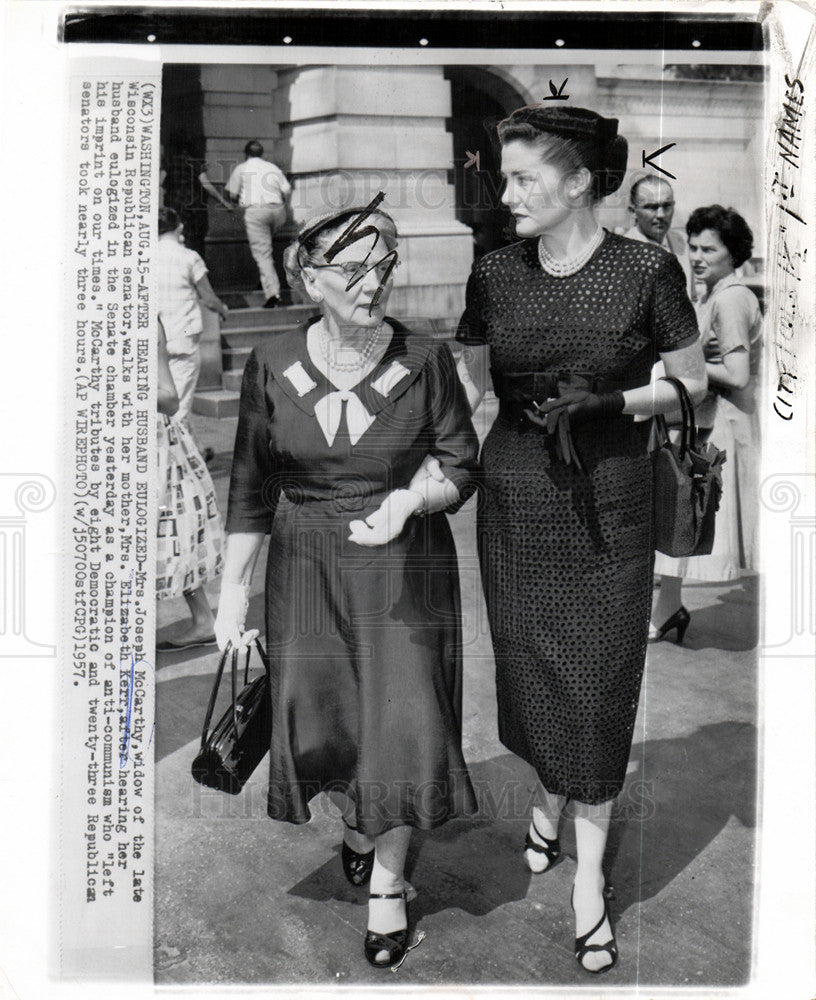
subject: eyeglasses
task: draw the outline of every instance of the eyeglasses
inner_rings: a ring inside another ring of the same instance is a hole
[[[372,265],[368,265],[366,261],[323,264],[307,263],[305,266],[317,269],[332,268],[340,269],[341,273],[348,279],[352,279],[356,276],[371,270],[375,271],[378,277],[383,278],[387,273],[400,266],[402,262],[398,259],[386,257]]]

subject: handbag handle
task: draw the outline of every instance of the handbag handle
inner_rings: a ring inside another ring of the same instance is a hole
[[[232,652],[231,667],[231,686],[232,706],[233,726],[237,732],[238,726],[237,705],[238,689],[237,683],[238,661],[239,651],[233,648]],[[249,669],[249,661],[250,651],[248,645],[245,649],[244,686],[248,683]]]
[[[682,426],[679,458],[681,462],[689,452],[695,447],[697,439],[697,431],[692,400],[683,382],[676,378],[669,376],[663,376],[660,380],[669,382],[675,389],[679,397],[682,420]],[[661,414],[662,421],[665,427],[665,417]]]
[[[213,687],[210,696],[202,730],[201,749],[204,749],[209,738],[209,730],[227,658],[231,655],[231,686],[233,723],[237,730],[237,672],[239,651],[228,642],[220,658]],[[261,658],[265,672],[269,675],[269,662],[264,649],[257,637],[252,641]],[[244,673],[244,685],[248,684],[249,670],[250,647],[246,646],[245,651],[246,655]]]

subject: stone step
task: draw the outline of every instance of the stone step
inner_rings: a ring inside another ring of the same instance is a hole
[[[256,308],[262,308],[267,298],[262,291],[258,289],[248,290],[234,289],[220,290],[216,289],[216,294],[231,309]],[[287,288],[280,291],[279,297],[283,306],[299,304],[295,297],[298,294]]]
[[[248,308],[261,308],[266,300],[261,291],[253,291],[236,290],[224,291],[216,289],[216,293],[221,300],[228,306],[230,310],[238,310]]]
[[[194,413],[218,419],[237,416],[239,407],[240,396],[239,392],[220,389],[213,390],[201,390],[194,395],[192,409]]]
[[[454,338],[459,321],[458,317],[449,317],[445,318],[413,318],[403,322],[415,333],[429,337],[436,340],[450,341]]]
[[[232,348],[224,348],[222,351],[222,366],[223,372],[232,371],[237,371],[242,372],[245,364],[254,345]],[[257,338],[260,341],[262,337]]]
[[[243,369],[230,370],[222,372],[222,389],[228,392],[240,392],[243,375]]]
[[[221,327],[221,340],[222,350],[246,347],[251,348],[270,337],[274,337],[298,328],[301,324],[295,321],[291,321],[287,324],[282,324],[274,326],[252,326],[229,328]]]
[[[270,309],[266,309],[262,307],[238,308],[231,310],[221,327],[222,331],[246,327],[265,327],[272,328],[286,326],[290,327],[301,322],[309,316],[316,313],[316,307],[307,305],[292,305]]]

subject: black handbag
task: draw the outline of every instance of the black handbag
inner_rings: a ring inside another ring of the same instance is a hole
[[[238,662],[239,652],[228,644],[221,657],[205,717],[200,748],[191,768],[193,778],[201,784],[233,795],[239,793],[270,747],[271,733],[271,707],[269,661],[259,641],[255,638],[254,643],[264,665],[264,672],[249,682],[250,647],[245,648],[244,687],[238,692]],[[231,659],[232,703],[210,733],[209,728],[228,655]]]
[[[680,557],[710,554],[713,548],[716,512],[719,506],[722,489],[721,469],[727,454],[710,442],[701,446],[698,441],[693,405],[684,384],[678,379],[666,377],[678,392],[682,417],[681,441],[677,445],[670,440],[665,418],[661,415],[655,416],[656,449],[654,457],[654,548],[667,556]]]

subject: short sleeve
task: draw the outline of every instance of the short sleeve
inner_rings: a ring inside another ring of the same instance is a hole
[[[680,264],[673,254],[665,253],[655,275],[655,283],[653,309],[653,328],[657,350],[663,354],[689,346],[698,338],[699,332],[695,312],[686,290],[686,278]]]
[[[226,529],[227,533],[244,532],[258,532],[269,533],[277,501],[275,469],[270,450],[267,399],[265,388],[265,372],[253,350],[246,364],[243,377],[230,483]]]
[[[488,344],[484,322],[484,302],[483,279],[479,272],[474,268],[469,277],[466,289],[466,306],[458,326],[455,339],[464,345],[475,346]]]
[[[458,509],[476,490],[479,467],[478,462],[478,440],[470,416],[470,410],[465,392],[457,375],[451,351],[446,344],[435,344],[428,361],[431,367],[430,452],[439,462],[442,472],[459,490],[460,500],[448,510],[452,512]]]
[[[723,289],[717,293],[711,320],[711,325],[717,339],[719,357],[740,349],[750,350],[750,335],[758,316],[758,304],[756,298],[749,289],[739,285],[732,285]]]
[[[225,186],[225,191],[236,197],[239,196],[241,188],[241,177],[242,173],[240,164],[234,168]]]
[[[277,165],[273,164],[274,169],[278,178],[278,182],[280,187],[281,193],[285,198],[291,191],[291,186],[285,174]]]
[[[193,255],[190,259],[190,274],[193,285],[203,278],[208,272],[207,266],[199,254],[194,251],[189,252]]]

